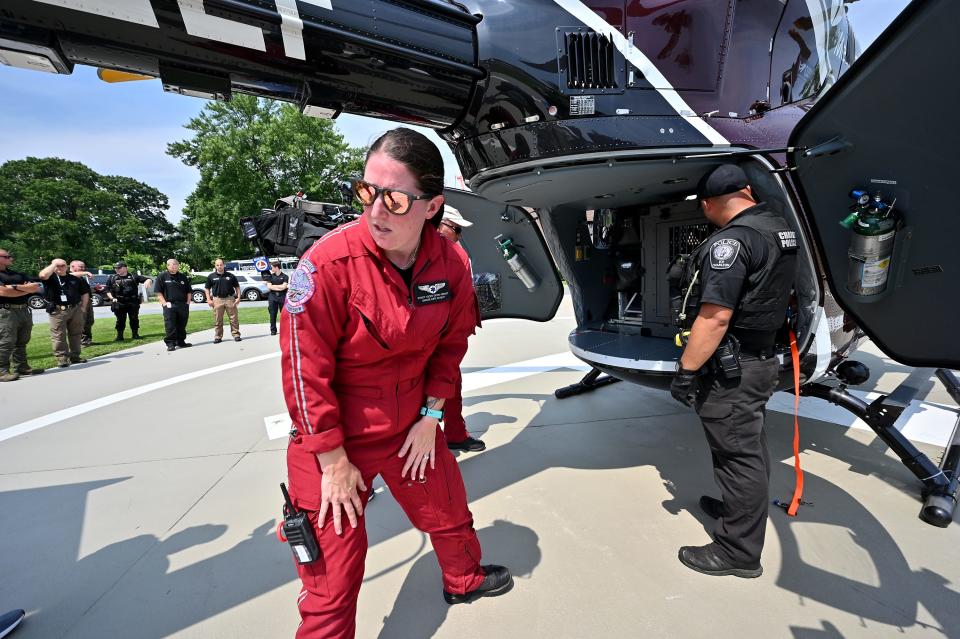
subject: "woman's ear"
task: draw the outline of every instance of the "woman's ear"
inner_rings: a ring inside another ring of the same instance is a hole
[[[443,195],[438,195],[430,200],[426,208],[425,219],[428,220],[435,216],[442,208],[445,200]]]

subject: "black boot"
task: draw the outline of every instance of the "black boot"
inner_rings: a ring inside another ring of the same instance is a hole
[[[513,588],[513,580],[509,571],[506,567],[495,565],[480,566],[486,575],[483,581],[477,589],[463,594],[455,594],[444,591],[443,595],[446,602],[451,605],[461,603],[470,603],[481,597],[493,597],[505,594]]]
[[[141,337],[138,332],[133,332],[132,335],[131,339],[136,340],[141,339]]]
[[[123,333],[121,332],[117,332],[117,335],[115,340],[113,341],[117,342],[121,342],[124,341]]]
[[[712,543],[705,546],[699,547],[686,546],[680,548],[678,558],[686,567],[703,574],[714,576],[735,576],[745,578],[755,578],[761,576],[763,571],[759,561],[754,564],[740,564],[731,562],[722,556],[716,544]]]

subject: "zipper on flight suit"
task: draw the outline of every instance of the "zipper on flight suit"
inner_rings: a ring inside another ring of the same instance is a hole
[[[407,296],[407,300],[408,306],[412,309],[414,308],[412,292],[412,288],[415,284],[415,281],[418,276],[423,273],[430,263],[429,257],[424,263],[420,270],[411,277],[411,282],[408,287]]]

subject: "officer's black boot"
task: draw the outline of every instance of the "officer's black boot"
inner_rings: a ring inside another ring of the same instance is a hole
[[[117,334],[115,341],[117,342],[121,342],[125,340],[124,339],[123,333],[118,331]]]
[[[134,331],[133,333],[132,331],[132,335],[131,339],[135,340],[140,339],[141,339],[141,337],[138,332]]]
[[[755,578],[761,576],[763,571],[759,561],[751,564],[744,564],[734,563],[724,557],[716,544],[712,543],[702,547],[685,546],[680,548],[678,558],[686,567],[703,574],[714,576],[735,576],[743,578]]]
[[[495,565],[480,566],[486,575],[483,581],[477,589],[463,594],[456,594],[443,591],[445,602],[451,605],[461,603],[470,603],[481,597],[493,597],[505,594],[511,590],[514,582],[510,573],[506,567]]]

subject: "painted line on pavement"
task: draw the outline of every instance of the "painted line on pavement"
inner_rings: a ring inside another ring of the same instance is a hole
[[[273,352],[188,373],[106,396],[20,423],[0,431],[0,443],[13,438],[109,405],[145,394],[172,385],[269,359],[279,357],[280,352]]]

